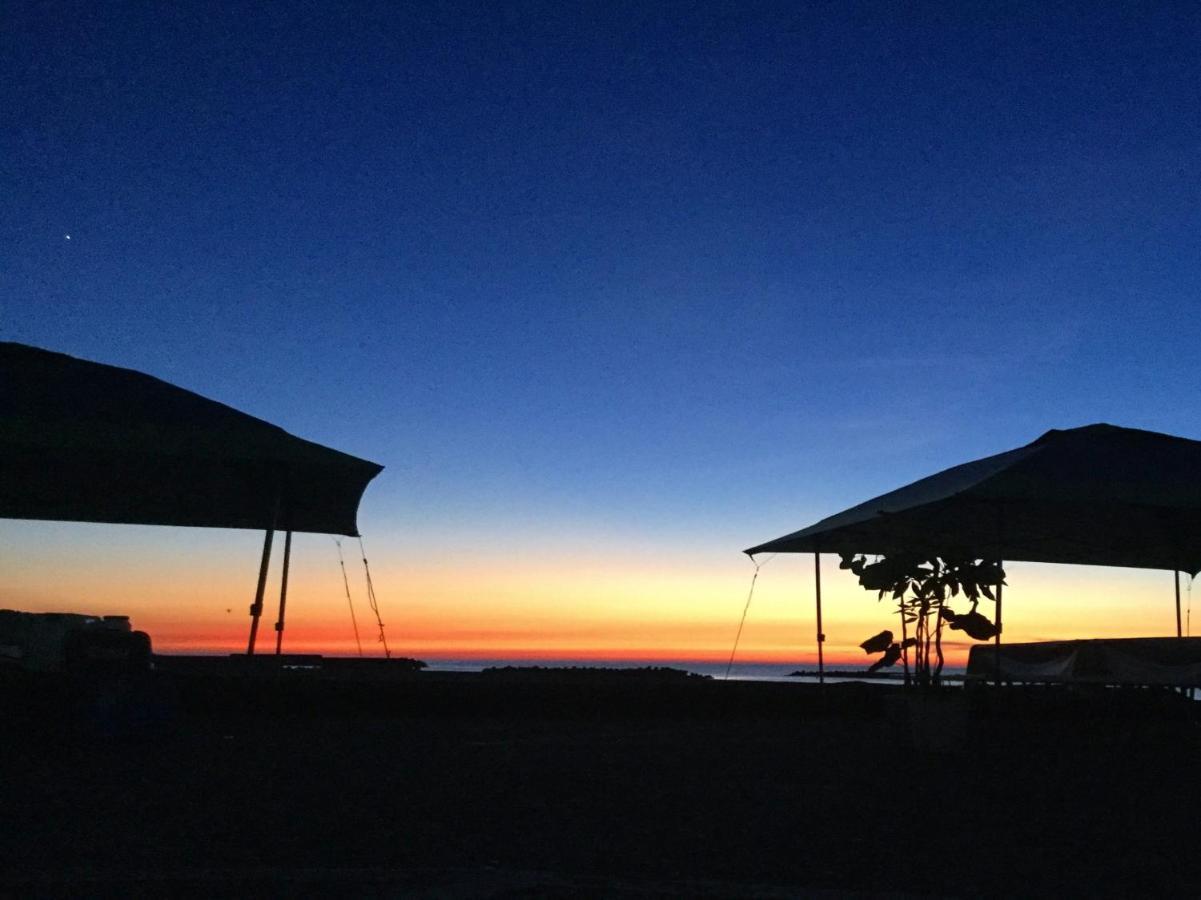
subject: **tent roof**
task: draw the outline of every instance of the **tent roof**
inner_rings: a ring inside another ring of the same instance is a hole
[[[296,531],[355,535],[358,503],[369,481],[382,470],[381,466],[293,436],[274,425],[145,374],[16,343],[0,342],[0,489],[0,517],[74,521],[264,529],[275,526]]]
[[[1067,430],[1052,430],[1026,446],[956,466],[840,512],[811,526],[744,551],[752,555],[762,552],[827,552],[881,554],[915,552],[944,555],[957,552],[1007,560],[1174,569],[1195,573],[1201,569],[1201,442],[1152,432],[1099,424]]]

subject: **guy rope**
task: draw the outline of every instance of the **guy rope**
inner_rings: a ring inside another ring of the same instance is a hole
[[[337,548],[339,563],[344,584],[345,594],[347,601],[359,656],[363,657],[363,652],[352,600],[342,551],[341,540],[337,537],[333,538]]]
[[[371,609],[375,616],[379,630],[378,641],[382,643],[386,659],[390,657],[390,651],[388,647],[383,623],[380,614],[367,559],[361,535],[358,539],[364,568],[368,601]]]
[[[754,569],[748,593],[726,670],[723,681],[729,679],[737,648],[753,596],[757,580],[761,567],[774,558],[778,554],[773,554],[761,563],[757,562],[753,557],[749,557]]]

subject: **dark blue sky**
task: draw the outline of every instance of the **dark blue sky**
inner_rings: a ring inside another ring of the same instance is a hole
[[[945,465],[1029,441],[1046,429],[1103,420],[1200,437],[1201,13],[1191,4],[321,4],[263,11],[258,4],[10,4],[3,13],[0,328],[4,337],[145,370],[389,466],[363,506],[364,528],[403,541],[470,545],[501,529],[539,547],[570,533],[635,544],[658,540],[732,552]]]

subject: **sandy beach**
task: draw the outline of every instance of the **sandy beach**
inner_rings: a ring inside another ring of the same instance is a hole
[[[445,896],[941,896],[1178,894],[1193,892],[1200,871],[1189,844],[1199,791],[1192,776],[1199,735],[1192,708],[1175,695],[1140,692],[1102,698],[1038,690],[948,694],[951,745],[930,749],[899,690],[883,686],[738,683],[683,677],[444,674],[416,673],[401,678],[261,677],[158,671],[140,681],[104,686],[15,672],[4,672],[3,814],[10,827],[0,850],[0,883],[6,893],[45,896],[83,894]]]

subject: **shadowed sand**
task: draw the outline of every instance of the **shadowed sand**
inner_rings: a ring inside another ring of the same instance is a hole
[[[0,811],[11,826],[0,848],[0,886],[10,893],[343,894],[354,896],[793,896],[799,894],[1163,894],[1193,891],[1201,870],[1189,846],[1197,803],[1198,732],[1190,704],[1169,693],[1073,695],[1047,691],[956,692],[940,725],[952,738],[933,751],[898,690],[888,686],[725,683],[697,678],[413,673],[393,680],[159,672],[112,687],[4,671],[2,696],[8,735],[0,746],[5,782]],[[908,828],[906,807],[923,804],[935,813],[933,832]]]

